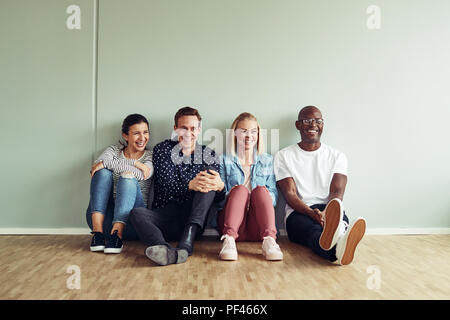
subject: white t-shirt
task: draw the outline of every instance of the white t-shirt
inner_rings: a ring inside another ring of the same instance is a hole
[[[279,151],[274,158],[274,172],[277,181],[290,177],[294,179],[299,196],[306,205],[311,206],[317,204],[327,204],[330,186],[334,173],[346,175],[348,166],[347,159],[344,153],[322,143],[316,151],[306,151],[300,148],[297,144],[289,146]],[[295,210],[286,203],[285,211],[286,213],[285,219]]]

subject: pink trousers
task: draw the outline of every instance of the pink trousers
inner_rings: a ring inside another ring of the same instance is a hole
[[[223,235],[227,234],[231,236],[237,241],[261,241],[264,237],[269,236],[276,239],[277,230],[275,224],[275,213],[270,194],[266,187],[262,186],[258,186],[250,192],[244,185],[238,185],[231,190],[226,201],[224,208],[219,212],[217,220],[219,229]]]

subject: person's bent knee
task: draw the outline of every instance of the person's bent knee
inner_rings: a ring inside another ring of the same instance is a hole
[[[243,185],[237,185],[235,186],[234,186],[230,192],[230,193],[233,192],[242,192],[249,193],[249,190]]]
[[[129,172],[125,172],[121,174],[120,177],[120,178],[127,179],[135,179],[135,177],[133,173]]]
[[[108,169],[104,168],[99,170],[94,173],[94,176],[107,177],[112,177],[112,171],[111,171]]]
[[[270,200],[271,203],[272,201],[271,195],[268,189],[264,186],[258,186],[252,190],[251,194],[251,198],[255,200],[260,200],[265,199]]]
[[[140,210],[138,210],[142,208],[135,208],[131,210],[129,214],[128,219],[131,223],[142,214]]]
[[[146,215],[150,212],[150,210],[144,207],[136,207],[138,208],[133,208],[130,212],[128,218],[129,219],[139,218],[140,217]]]
[[[208,191],[204,192],[200,191],[194,191],[193,193],[193,197],[196,199],[213,199],[215,197],[216,193],[216,191]]]
[[[268,188],[267,190],[266,186],[264,186],[260,185],[256,187],[251,191],[254,192],[258,192],[267,191],[268,193]]]

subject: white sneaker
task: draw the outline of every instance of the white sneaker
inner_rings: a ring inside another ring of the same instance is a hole
[[[356,248],[360,241],[363,237],[365,233],[366,227],[366,222],[364,218],[358,217],[350,226],[344,236],[340,238],[336,246],[336,251],[337,263],[341,265],[348,265],[353,261]]]
[[[325,217],[323,230],[319,240],[319,244],[322,249],[327,251],[334,247],[338,241],[340,237],[344,235],[345,231],[345,227],[343,217],[343,206],[341,200],[337,198],[335,198],[329,201],[324,211],[324,215]]]
[[[269,237],[264,237],[262,245],[262,252],[266,259],[267,260],[282,260],[283,258],[283,254],[279,246],[274,238],[267,236]]]
[[[220,240],[224,240],[222,246],[222,248],[219,254],[219,258],[222,260],[228,260],[230,261],[237,260],[238,256],[235,241],[235,239],[227,234],[222,236]]]

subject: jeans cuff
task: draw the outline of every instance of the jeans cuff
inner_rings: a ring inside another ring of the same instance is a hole
[[[89,214],[92,215],[94,213],[99,213],[103,215],[104,215],[106,214],[99,210],[91,210]]]
[[[119,223],[124,224],[126,226],[127,223],[123,221],[118,220],[114,220],[113,222],[112,220],[112,224]]]

